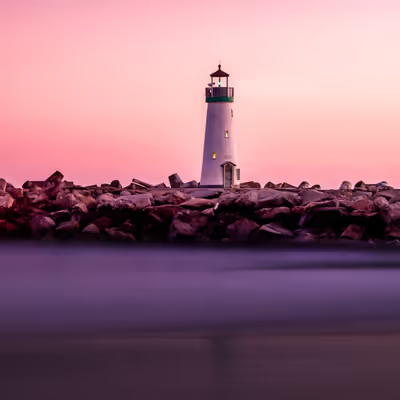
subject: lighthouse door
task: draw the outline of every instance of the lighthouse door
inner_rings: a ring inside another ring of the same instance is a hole
[[[224,188],[231,188],[233,183],[233,166],[230,164],[225,164],[224,167]]]

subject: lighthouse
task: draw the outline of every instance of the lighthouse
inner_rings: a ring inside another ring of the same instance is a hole
[[[234,114],[233,110],[234,94],[234,88],[228,86],[228,82],[229,74],[221,70],[221,65],[218,65],[218,70],[210,75],[211,81],[205,91],[205,95],[207,106],[207,111],[204,146],[203,160],[200,184],[201,187],[217,188],[231,188],[240,186],[240,170],[237,165],[235,150],[235,139],[233,126]]]

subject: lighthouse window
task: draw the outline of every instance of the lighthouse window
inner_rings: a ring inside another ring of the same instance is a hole
[[[236,169],[237,180],[240,181],[240,169]]]
[[[229,138],[229,134],[227,129],[225,132],[225,138]]]
[[[213,152],[212,155],[212,159],[216,159],[216,152]]]
[[[233,109],[231,109],[231,118],[233,118]]]

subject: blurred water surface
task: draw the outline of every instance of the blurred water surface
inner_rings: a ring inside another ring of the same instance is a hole
[[[357,399],[396,398],[400,393],[396,372],[400,366],[400,252],[392,250],[356,248],[318,247],[293,248],[231,247],[58,245],[37,243],[9,243],[0,245],[0,399],[79,399],[83,398],[148,399],[245,399]]]

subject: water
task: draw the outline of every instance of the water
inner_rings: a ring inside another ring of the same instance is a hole
[[[399,252],[357,248],[269,248],[251,247],[104,246],[62,245],[39,243],[10,243],[0,245],[0,398],[10,400],[41,399],[146,399],[236,400],[245,399],[313,400],[399,398],[398,371],[400,367],[400,256]]]

